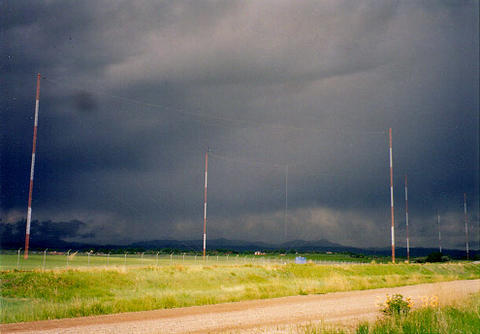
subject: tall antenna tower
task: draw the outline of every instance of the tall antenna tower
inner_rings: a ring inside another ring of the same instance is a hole
[[[203,258],[205,258],[206,254],[206,234],[207,214],[207,196],[208,176],[208,150],[209,152],[208,148],[205,154],[205,177],[204,182],[205,180],[204,187],[204,215],[203,236]]]
[[[440,222],[440,216],[437,211],[437,219],[438,235],[438,240],[439,248],[439,252],[442,253],[441,235]]]
[[[465,229],[466,247],[466,253],[467,261],[469,258],[469,242],[468,229],[468,225],[467,208],[466,193],[464,193],[464,219]]]
[[[285,170],[285,201],[284,220],[284,240],[286,243],[287,239],[287,230],[288,210],[288,172],[289,172],[288,168],[288,164],[287,163]]]
[[[395,263],[395,241],[394,220],[394,209],[393,188],[393,165],[392,144],[392,130],[393,129],[389,128],[389,149],[390,171],[390,181],[391,213],[391,236],[392,258],[392,263]]]
[[[405,175],[405,198],[406,218],[406,238],[407,262],[411,261],[410,260],[410,253],[409,234],[409,223],[408,204],[408,186],[407,175]]]
[[[31,166],[30,177],[29,192],[27,214],[26,230],[25,241],[25,247],[24,258],[28,260],[29,242],[30,235],[31,215],[32,210],[31,207],[33,189],[34,169],[35,164],[36,144],[37,133],[38,119],[39,103],[40,87],[40,80],[41,76],[39,72],[37,75],[36,97],[35,110],[34,123],[33,142],[32,153]]]

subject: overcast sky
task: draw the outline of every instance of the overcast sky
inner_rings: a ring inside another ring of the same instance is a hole
[[[26,218],[32,142],[36,73],[42,74],[32,220],[85,223],[78,236],[83,241],[106,243],[161,239],[201,239],[203,226],[204,153],[210,147],[208,189],[208,238],[222,238],[279,243],[284,241],[286,164],[288,168],[287,239],[326,239],[349,246],[390,246],[390,216],[388,128],[393,130],[395,210],[397,247],[405,246],[404,174],[408,174],[411,247],[437,246],[436,212],[440,214],[444,247],[464,248],[463,193],[467,193],[472,247],[478,248],[479,182],[479,1],[473,1],[36,1],[2,1],[0,6],[1,56],[0,62],[1,154],[1,202],[2,224],[14,223]]]

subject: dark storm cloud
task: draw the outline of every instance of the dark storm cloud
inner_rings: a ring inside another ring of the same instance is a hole
[[[90,112],[94,111],[97,107],[93,94],[84,91],[80,91],[73,96],[74,104],[79,111],[84,112]]]
[[[436,210],[441,210],[451,246],[460,245],[462,233],[461,219],[463,192],[468,192],[473,226],[478,220],[478,86],[478,2],[278,1],[187,1],[165,2],[139,1],[30,2],[8,1],[1,4],[7,19],[0,21],[2,44],[2,69],[7,75],[2,87],[2,123],[12,130],[2,137],[2,210],[8,222],[23,217],[28,187],[35,72],[43,73],[33,211],[40,220],[82,220],[93,230],[110,232],[97,234],[97,241],[173,238],[198,238],[201,228],[203,197],[203,153],[210,146],[209,195],[209,236],[282,242],[285,187],[285,167],[288,163],[288,238],[329,239],[355,246],[389,245],[389,204],[387,128],[393,127],[398,244],[403,240],[403,174],[409,173],[411,225],[419,244],[436,245],[430,219]]]
[[[80,221],[74,220],[66,222],[38,221],[32,221],[31,236],[31,240],[37,247],[42,246],[59,247],[63,247],[66,240],[70,238],[75,238],[78,240],[94,237],[94,233],[84,233],[86,226],[86,224]],[[4,223],[0,224],[0,244],[2,248],[15,248],[23,246],[22,242],[24,238],[25,228],[25,221],[19,221],[14,223]]]

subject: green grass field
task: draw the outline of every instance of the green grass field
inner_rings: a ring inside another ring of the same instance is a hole
[[[308,325],[304,326],[300,326],[293,332],[308,334],[346,334],[350,333],[363,334],[433,334],[449,334],[453,333],[472,334],[478,334],[480,331],[480,294],[475,294],[468,298],[457,300],[452,304],[447,306],[422,308],[412,311],[408,315],[400,316],[386,316],[373,323],[363,323],[353,330],[324,326]]]
[[[391,264],[307,265],[258,263],[234,264],[177,264],[166,265],[101,267],[46,270],[4,270],[0,272],[1,284],[1,295],[0,299],[1,319],[2,323],[93,315],[188,306],[306,294],[317,294],[330,292],[398,286],[418,283],[480,278],[480,265],[464,263],[428,264]]]
[[[156,266],[178,264],[199,264],[203,263],[212,264],[245,264],[249,263],[258,264],[271,264],[276,263],[281,264],[294,262],[296,256],[304,256],[310,261],[317,263],[369,263],[373,261],[380,263],[385,263],[389,261],[389,257],[357,256],[339,253],[329,254],[288,254],[284,256],[275,255],[255,256],[251,254],[232,255],[208,255],[204,260],[201,255],[187,254],[139,254],[99,254],[86,255],[88,253],[76,253],[72,252],[69,257],[65,254],[60,255],[49,253],[31,253],[28,260],[23,259],[23,254],[17,255],[12,252],[4,253],[0,257],[0,270],[17,269],[22,270],[45,269],[74,268],[87,267],[124,266],[142,266],[149,265]]]

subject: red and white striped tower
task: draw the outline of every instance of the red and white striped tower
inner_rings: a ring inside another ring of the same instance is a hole
[[[466,247],[466,253],[467,261],[469,258],[469,244],[468,227],[468,223],[467,210],[466,193],[464,193],[464,219],[465,229]]]
[[[284,219],[284,240],[286,243],[287,239],[287,230],[288,210],[288,174],[289,170],[288,169],[288,165],[286,165],[285,168],[285,200]]]
[[[437,211],[437,219],[438,235],[439,251],[441,254],[442,252],[441,235],[440,222],[440,216]]]
[[[205,259],[206,253],[206,234],[207,214],[207,195],[208,175],[208,149],[205,155],[205,175],[204,196],[204,218],[203,239],[203,256]]]
[[[409,234],[409,223],[408,204],[408,186],[407,175],[405,175],[405,198],[406,218],[406,242],[407,258],[407,262],[409,262],[410,257],[410,253]]]
[[[29,241],[30,233],[31,215],[32,209],[31,211],[32,194],[33,190],[34,168],[35,163],[36,143],[37,132],[38,120],[39,102],[40,86],[40,79],[41,77],[39,73],[37,76],[36,100],[35,107],[34,125],[33,140],[32,156],[31,163],[30,180],[29,189],[28,206],[27,213],[26,234],[25,239],[25,247],[24,258],[28,260]]]
[[[394,222],[394,210],[393,189],[393,165],[392,144],[392,130],[393,129],[389,128],[389,144],[390,176],[390,184],[391,206],[391,236],[392,258],[392,263],[395,263],[395,243]]]

